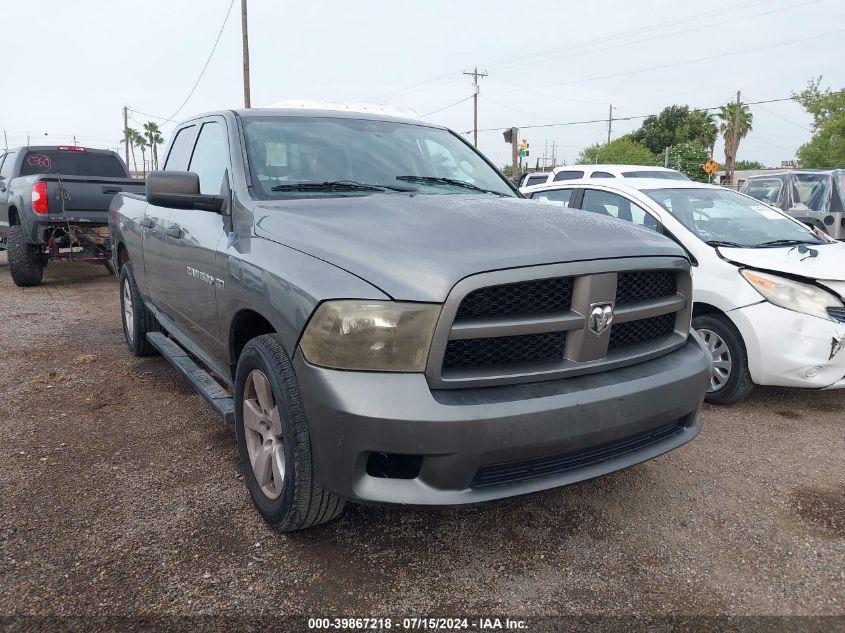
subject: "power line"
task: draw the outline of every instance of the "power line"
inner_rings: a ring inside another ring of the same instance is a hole
[[[663,28],[685,23],[695,19],[712,16],[716,13],[723,13],[736,11],[760,4],[764,4],[766,0],[755,0],[737,5],[726,5],[718,9],[712,9],[706,12],[675,19],[660,23],[644,28],[630,29],[610,34],[602,38],[602,43],[615,40],[622,39],[628,36],[659,30]],[[524,61],[543,57],[585,46],[589,47],[595,41],[584,39],[570,42],[565,47],[556,47],[540,52],[499,60],[511,65],[502,65],[494,61],[487,66],[496,69],[504,69],[536,62],[532,61]],[[550,60],[537,60],[541,62]],[[665,37],[664,34],[658,37]]]
[[[643,43],[665,38],[694,32],[727,24],[734,24],[741,21],[758,18],[767,15],[797,8],[818,2],[818,0],[808,0],[800,4],[795,4],[763,12],[756,12],[750,15],[723,20],[697,25],[691,28],[659,34],[644,38],[593,48],[590,42],[584,42],[584,46],[570,43],[566,48],[557,49],[559,53],[549,57],[542,54],[534,55],[535,59],[497,67],[498,71],[526,65],[549,62],[585,55],[589,55],[626,46]],[[656,28],[647,28],[630,32],[637,34],[657,30]],[[696,17],[712,16],[715,12],[711,12]],[[745,3],[751,6],[762,4],[759,2]],[[740,6],[735,9],[749,8],[747,6]],[[606,37],[599,44],[607,43]],[[677,23],[684,23],[689,21],[685,19]]]
[[[607,123],[607,118],[589,120],[554,123],[513,126],[521,129],[528,129],[552,127],[558,127],[598,123]],[[764,100],[753,102],[743,102],[743,105],[755,105],[787,101],[794,101],[793,96],[784,98]],[[657,116],[657,113],[642,115],[635,115],[624,117],[614,117],[613,121],[623,121],[643,119],[653,116]],[[506,127],[488,128],[480,129],[479,132],[484,132],[501,131],[509,129],[512,126],[504,126]],[[705,112],[713,110],[719,110],[722,106],[700,108],[691,108],[690,111],[700,111]]]
[[[695,63],[763,50],[794,44],[829,36],[845,31],[845,29],[837,29],[832,31],[825,32],[799,39],[791,40],[755,47],[727,52],[693,59],[624,71],[606,75],[594,76],[578,80],[533,86],[533,88],[555,87],[619,77],[653,70],[657,70]]]
[[[230,4],[223,22],[218,33],[214,43],[206,61],[197,79],[192,88],[180,106],[165,122],[173,121],[194,93],[205,73],[218,44],[223,32],[234,4],[235,0],[231,0]]]
[[[420,115],[420,118],[424,118],[447,109],[451,108],[471,99],[475,96],[471,95],[458,101],[422,115]],[[505,127],[500,129],[506,129]]]
[[[804,130],[813,134],[813,130],[803,125],[784,117],[779,114],[768,109],[763,106],[758,104],[757,107],[774,116],[784,121]]]

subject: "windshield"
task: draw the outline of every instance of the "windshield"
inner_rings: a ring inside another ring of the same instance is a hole
[[[624,178],[649,178],[687,181],[691,180],[686,175],[678,171],[643,170],[641,171],[627,171],[622,174]]]
[[[20,176],[26,176],[40,174],[55,174],[79,176],[89,176],[123,178],[127,176],[122,164],[116,156],[109,154],[94,154],[76,150],[34,150],[27,153],[20,170]]]
[[[749,247],[776,246],[804,243],[820,244],[825,243],[807,228],[783,215],[779,212],[753,199],[733,191],[718,189],[679,188],[648,190],[644,192],[657,202],[681,223],[703,241],[715,245]]]
[[[411,191],[426,194],[477,194],[485,192],[509,196],[516,195],[504,179],[469,146],[447,130],[408,123],[347,118],[271,117],[243,117],[249,166],[254,187],[262,198],[368,195],[382,191]]]
[[[826,211],[830,202],[830,192],[831,174],[818,174],[798,173],[794,175],[793,192],[793,208],[797,208],[801,209],[805,208],[814,211]]]

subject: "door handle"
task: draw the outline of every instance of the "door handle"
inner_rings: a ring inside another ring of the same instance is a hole
[[[155,221],[149,218],[144,218],[140,219],[139,223],[142,227],[150,229],[154,228],[156,225]]]
[[[122,192],[122,188],[117,186],[103,186],[101,191],[105,194],[116,194]]]
[[[183,235],[183,230],[177,225],[172,225],[168,227],[164,231],[167,236],[172,237],[176,239],[181,239]]]

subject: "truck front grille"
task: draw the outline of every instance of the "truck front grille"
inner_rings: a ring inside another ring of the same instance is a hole
[[[675,324],[675,314],[665,314],[660,316],[622,323],[611,328],[608,350],[612,350],[628,346],[641,344],[660,339],[670,335],[674,332]]]
[[[647,300],[674,295],[677,290],[675,274],[669,271],[641,271],[637,272],[623,272],[618,275],[617,288],[615,301],[617,305],[621,304]]]
[[[449,341],[443,365],[446,369],[491,367],[531,362],[562,360],[564,356],[565,335],[562,331],[527,335]]]
[[[568,278],[552,278],[500,285],[481,288],[471,292],[462,301],[456,318],[471,318],[507,315],[511,316],[549,313],[569,310],[572,296],[572,280]]]
[[[632,269],[631,260],[595,263],[588,262],[487,273],[468,278],[456,285],[445,305],[430,354],[427,377],[433,388],[472,386],[541,380],[593,372],[634,363],[675,349],[684,343],[688,335],[691,305],[691,283],[686,260],[675,258],[653,258],[641,261],[643,269]],[[613,319],[608,327],[591,326],[590,312],[608,305],[613,307]]]

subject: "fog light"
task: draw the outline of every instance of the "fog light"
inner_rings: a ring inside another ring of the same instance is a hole
[[[816,366],[809,369],[805,372],[805,377],[808,378],[812,378],[816,377],[821,371],[823,369],[819,366]]]

